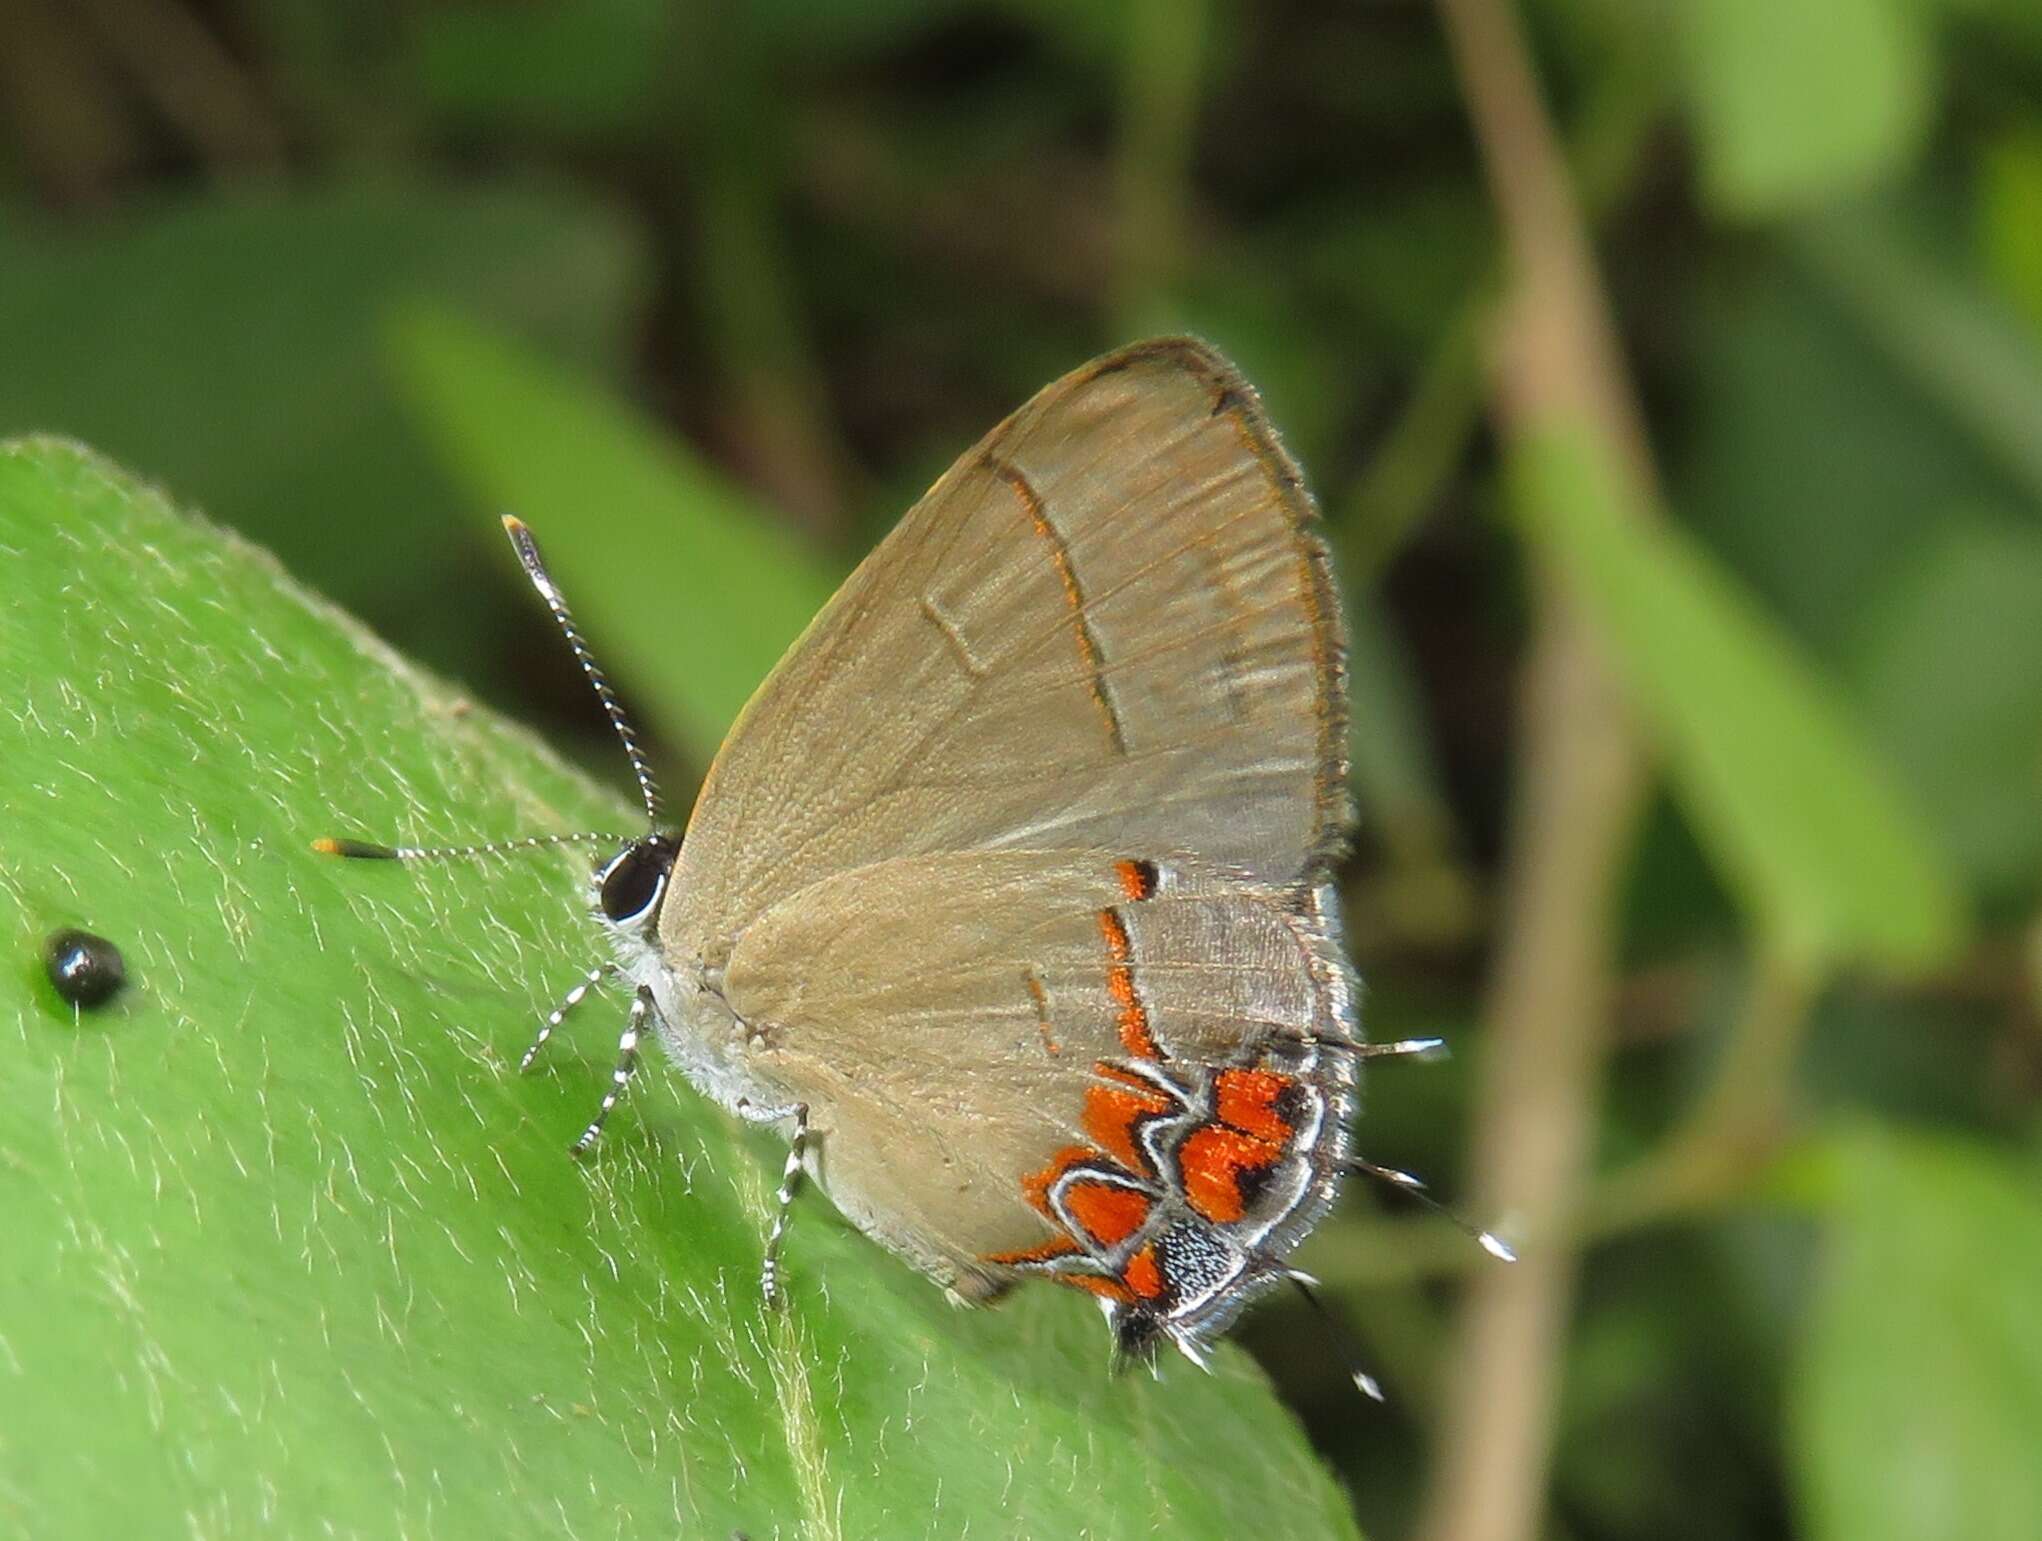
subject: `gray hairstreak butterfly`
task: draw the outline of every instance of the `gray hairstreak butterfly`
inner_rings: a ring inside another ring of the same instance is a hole
[[[1033,1276],[1089,1292],[1130,1355],[1169,1341],[1193,1360],[1259,1291],[1301,1276],[1287,1262],[1356,1169],[1416,1192],[1416,1178],[1355,1159],[1348,1146],[1362,1061],[1437,1048],[1436,1040],[1365,1044],[1330,875],[1348,825],[1343,623],[1315,508],[1249,385],[1208,346],[1171,338],[1104,356],[1046,388],[965,455],[856,569],[746,706],[709,771],[683,835],[665,827],[649,764],[522,523],[505,520],[516,551],[597,691],[635,770],[651,829],[596,865],[591,900],[615,951],[546,1020],[524,1063],[593,986],[614,973],[634,992],[613,1081],[574,1150],[586,1150],[626,1086],[648,1027],[696,1087],[740,1117],[776,1126],[791,1142],[762,1274],[768,1300],[778,1293],[778,1252],[796,1182],[805,1171],[858,1227],[965,1300],[986,1300]],[[416,860],[602,838],[576,833],[450,849],[317,842],[331,854]]]

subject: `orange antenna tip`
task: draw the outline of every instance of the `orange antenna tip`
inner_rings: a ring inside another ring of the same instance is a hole
[[[395,860],[406,854],[398,848],[358,841],[331,837],[319,837],[312,842],[312,849],[320,854],[358,859]]]

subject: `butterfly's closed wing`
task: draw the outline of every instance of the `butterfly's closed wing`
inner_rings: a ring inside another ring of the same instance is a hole
[[[845,583],[750,702],[716,760],[678,849],[643,754],[524,527],[507,520],[514,545],[618,729],[654,827],[595,868],[590,896],[635,995],[610,1089],[574,1149],[586,1150],[628,1081],[647,1025],[703,1093],[791,1138],[760,1277],[776,1297],[780,1238],[804,1168],[864,1230],[971,1297],[1037,1272],[1098,1297],[1122,1351],[1143,1352],[1165,1337],[1193,1359],[1256,1291],[1292,1274],[1287,1257],[1332,1201],[1345,1168],[1361,1044],[1328,870],[1347,816],[1342,625],[1314,509],[1246,383],[1203,344],[1181,339],[1140,344],[1091,363],[1044,390],[958,462]],[[323,841],[334,854],[408,859],[474,853]],[[548,1019],[533,1048],[601,975],[597,970]]]
[[[1352,1077],[1352,979],[1324,920],[1301,896],[1188,861],[1133,861],[1107,853],[1012,850],[893,859],[835,876],[793,894],[744,927],[727,967],[723,994],[753,1034],[752,1071],[808,1100],[828,1191],[848,1217],[931,1272],[973,1294],[1033,1265],[1079,1276],[1111,1300],[1142,1246],[1194,1228],[1203,1235],[1207,1281],[1233,1278],[1295,1242],[1327,1203],[1344,1157]],[[1212,1326],[1190,1270],[1165,1257],[1155,1279],[1197,1336]],[[1050,1203],[1057,1177],[1076,1171],[1058,1203]]]
[[[1175,339],[1127,348],[1052,384],[959,461],[846,582],[747,707],[714,765],[694,812],[659,933],[670,954],[718,962],[744,921],[803,886],[864,864],[923,852],[1002,848],[1184,851],[1274,885],[1292,881],[1338,844],[1345,815],[1343,691],[1339,616],[1311,505],[1248,386],[1202,343]]]

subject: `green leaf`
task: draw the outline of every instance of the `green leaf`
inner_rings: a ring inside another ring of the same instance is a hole
[[[503,130],[543,130],[581,140],[646,130],[657,119],[664,69],[670,66],[677,46],[664,0],[578,0],[574,5],[544,4],[514,7],[456,4],[424,10],[410,17],[406,32],[407,63],[425,97],[441,118]]]
[[[684,445],[592,382],[536,358],[508,340],[453,314],[420,309],[406,312],[391,329],[392,357],[418,422],[474,492],[478,518],[513,509],[539,533],[549,562],[603,654],[651,711],[706,759],[753,690],[832,592],[835,578],[795,535]]]
[[[1960,932],[1959,899],[1947,874],[1829,686],[1724,570],[1678,529],[1633,518],[1618,473],[1586,432],[1560,426],[1527,438],[1515,467],[1517,503],[1529,534],[1566,575],[1600,629],[1668,758],[1670,772],[1690,819],[1747,911],[1784,953],[1812,968],[1855,956],[1905,967],[1925,965],[1949,953]]]
[[[1682,54],[1706,192],[1717,210],[1741,217],[1768,217],[1813,207],[1863,189],[1903,166],[1919,146],[1929,121],[1931,41],[1917,0],[1692,0],[1674,9],[1683,30]]]
[[[446,603],[451,573],[470,558],[448,517],[459,496],[407,424],[381,369],[378,321],[400,299],[455,296],[493,324],[513,329],[580,367],[612,372],[621,365],[642,279],[641,251],[629,226],[588,198],[546,184],[481,188],[382,180],[285,195],[248,193],[160,205],[143,214],[66,226],[0,217],[0,435],[55,432],[82,439],[199,500],[217,516],[265,544],[330,595],[452,665],[473,645],[475,609]]]
[[[306,847],[322,831],[419,840],[631,823],[631,813],[282,578],[273,562],[69,445],[36,440],[0,446],[0,541],[10,582],[0,636],[12,683],[0,724],[0,929],[16,961],[0,974],[6,1089],[0,1100],[0,1533],[28,1535],[590,1535],[1235,1537],[1281,1519],[1287,1535],[1353,1536],[1344,1501],[1245,1357],[1229,1349],[1212,1377],[1169,1363],[1160,1378],[1109,1375],[1096,1311],[1072,1292],[1025,1288],[1002,1310],[963,1312],[808,1195],[789,1235],[789,1307],[763,1312],[756,1279],[780,1153],[649,1064],[593,1157],[577,1165],[564,1151],[604,1084],[620,1003],[586,1004],[531,1077],[513,1069],[537,1017],[593,960],[582,859],[568,853],[420,868],[329,860]],[[82,923],[126,950],[130,988],[109,1007],[80,1016],[56,998],[35,960],[49,930]]]
[[[1935,260],[1902,234],[1896,221],[1876,211],[1857,210],[1797,226],[1792,244],[1796,254],[1880,347],[2037,502],[2042,504],[2042,437],[2035,430],[2042,417],[2042,355],[2014,313],[1982,292],[1949,264]]]
[[[1985,1147],[1867,1130],[1837,1141],[1830,1155],[1835,1199],[1810,1325],[1796,1370],[1792,1426],[1800,1503],[1811,1541],[1901,1541],[1960,1536],[1969,1541],[2030,1541],[2042,1532],[2042,1464],[2034,1456],[2042,1418],[2042,1172]]]
[[[2027,319],[2031,339],[2042,339],[2042,128],[2028,128],[1987,147],[1981,157],[1977,222],[1979,247],[2000,295]]]
[[[1838,308],[1832,291],[1798,263],[1762,260],[1742,271],[1735,294],[1717,294],[1704,305],[1691,328],[1695,366],[1688,388],[1693,409],[1679,431],[1683,442],[1672,502],[1705,540],[1828,665],[1848,660],[1866,607],[1901,579],[1908,559],[1939,522],[1976,507],[2021,506],[2025,488],[1996,464],[1970,427],[1948,412],[1926,409],[1918,377],[1864,328],[1870,316]]]
[[[2042,649],[2042,534],[2023,521],[1978,519],[1957,524],[1912,553],[1896,585],[1867,607],[1858,669],[1867,718],[1939,835],[1941,846],[1973,882],[2012,898],[2033,892],[2042,870]]]

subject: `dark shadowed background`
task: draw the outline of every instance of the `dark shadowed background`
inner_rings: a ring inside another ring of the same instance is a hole
[[[1211,338],[1255,381],[1323,503],[1353,612],[1357,842],[1344,876],[1371,1037],[1445,1036],[1454,1058],[1374,1075],[1359,1142],[1522,1240],[1527,1261],[1505,1272],[1426,1212],[1359,1190],[1299,1260],[1322,1276],[1391,1393],[1386,1410],[1358,1402],[1322,1326],[1287,1299],[1262,1306],[1243,1330],[1379,1538],[1992,1538],[2042,1535],[2042,908],[2042,12],[2028,0],[890,0],[664,4],[657,0],[0,0],[0,431],[71,434],[258,541],[406,651],[624,783],[612,741],[494,529],[505,508],[530,520],[678,788],[700,773],[733,711],[831,586],[952,458],[1039,385],[1112,344],[1171,329]]]

